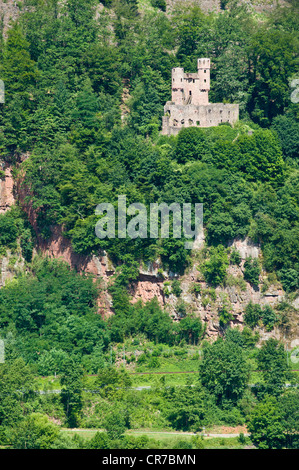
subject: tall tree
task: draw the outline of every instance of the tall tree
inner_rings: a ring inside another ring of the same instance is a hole
[[[226,402],[234,403],[241,398],[248,384],[249,374],[249,368],[243,356],[242,349],[237,345],[229,341],[218,339],[216,342],[204,349],[203,359],[200,364],[200,371],[199,378],[202,384],[210,393],[214,395],[218,404],[222,404]]]
[[[83,370],[81,366],[74,362],[74,359],[68,358],[64,364],[64,372],[61,377],[61,386],[62,384],[61,399],[65,410],[67,425],[70,427],[74,427],[78,426],[79,421],[81,412],[83,405],[82,397],[83,387],[82,379],[83,375]]]

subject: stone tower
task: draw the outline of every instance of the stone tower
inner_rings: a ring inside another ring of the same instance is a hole
[[[209,103],[208,94],[208,93],[210,89],[210,59],[206,58],[202,58],[204,59],[198,59],[197,62],[197,67],[200,93],[199,98],[199,104],[207,105]]]
[[[173,68],[172,71],[172,101],[175,103],[180,105],[185,103],[184,102],[185,98],[184,93],[184,69],[182,68]]]

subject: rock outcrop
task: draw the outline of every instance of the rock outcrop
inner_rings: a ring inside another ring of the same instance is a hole
[[[130,293],[133,304],[140,300],[146,302],[156,298],[161,306],[166,309],[175,321],[179,321],[184,313],[192,313],[205,323],[207,338],[214,339],[222,332],[219,322],[219,308],[224,305],[232,315],[231,326],[243,328],[245,307],[250,302],[263,306],[270,305],[275,308],[277,304],[285,299],[285,293],[278,283],[265,287],[263,282],[264,272],[260,277],[261,284],[255,288],[243,279],[245,258],[261,258],[261,248],[249,239],[230,241],[229,246],[236,249],[240,253],[241,259],[240,265],[229,265],[228,270],[228,281],[225,286],[212,289],[205,282],[199,268],[197,253],[204,247],[204,234],[200,235],[194,246],[196,248],[191,266],[184,275],[179,278],[177,274],[165,271],[159,259],[152,263],[140,266],[138,280],[131,285]],[[101,281],[101,289],[98,301],[98,313],[105,317],[113,315],[113,302],[108,290],[109,283],[114,281],[112,276],[116,270],[105,252],[98,255],[85,256],[74,252],[70,240],[63,235],[62,227],[54,226],[50,237],[45,240],[40,236],[37,225],[37,214],[32,206],[30,189],[22,185],[22,179],[20,175],[15,190],[11,168],[7,166],[3,168],[5,175],[4,179],[0,182],[0,212],[6,212],[15,202],[14,190],[19,202],[27,214],[31,224],[35,230],[37,241],[35,251],[55,259],[62,259],[78,272],[83,273],[89,273]],[[1,275],[0,286],[4,285],[6,280],[13,276],[14,269],[22,266],[23,261],[20,255],[17,259],[8,252],[0,261]],[[282,333],[275,329],[269,333],[261,330],[261,338],[272,336],[284,339]],[[174,279],[179,279],[180,283],[181,294],[177,297],[172,290],[171,286]],[[293,323],[293,328],[290,340],[294,340],[299,337],[298,323],[298,318]],[[298,312],[298,299],[294,298],[291,304],[294,310]]]
[[[4,178],[0,180],[0,213],[4,213],[15,203],[14,192],[14,181],[13,179],[11,167],[7,165],[3,165],[4,177]]]

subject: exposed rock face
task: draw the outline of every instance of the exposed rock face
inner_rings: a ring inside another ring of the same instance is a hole
[[[24,267],[24,260],[21,256],[17,257],[16,256],[12,256],[10,251],[8,249],[6,255],[0,259],[0,288],[5,285],[5,283],[8,279],[12,279],[14,276],[14,270],[17,269],[23,269]]]
[[[13,205],[15,201],[13,189],[14,189],[14,181],[12,176],[11,167],[7,166],[6,165],[3,169],[5,175],[3,180],[0,180],[0,213],[4,213]]]
[[[160,305],[165,306],[165,299],[163,293],[163,283],[153,279],[154,280],[139,280],[136,284],[133,294],[132,302],[135,303],[139,300],[146,302],[152,299],[156,297]]]
[[[221,333],[218,313],[219,307],[225,304],[233,316],[233,320],[229,323],[233,327],[243,327],[245,307],[250,301],[257,304],[274,306],[284,299],[285,294],[280,285],[272,285],[265,291],[261,291],[262,284],[257,288],[244,281],[243,276],[245,258],[257,258],[261,256],[260,247],[247,238],[243,240],[232,240],[228,245],[236,248],[240,254],[242,259],[240,266],[230,265],[228,271],[231,281],[226,287],[217,287],[214,291],[206,284],[200,272],[195,258],[192,266],[186,274],[179,279],[182,292],[178,299],[171,290],[172,281],[179,277],[174,273],[164,271],[160,260],[140,266],[139,278],[131,287],[131,298],[133,304],[140,300],[146,302],[156,298],[161,306],[167,310],[169,314],[175,321],[179,321],[182,314],[178,305],[183,303],[186,312],[191,312],[196,316],[200,317],[205,324],[207,337],[214,339]],[[37,215],[31,204],[30,189],[22,185],[22,178],[16,183],[16,192],[19,201],[26,212],[37,236],[37,243],[36,250],[49,257],[63,260],[79,273],[89,273],[100,279],[102,288],[98,300],[98,313],[105,317],[113,314],[113,304],[112,299],[108,292],[108,284],[112,281],[111,277],[115,272],[115,268],[105,253],[98,256],[85,256],[74,252],[70,240],[64,237],[60,226],[52,227],[52,235],[46,240],[39,235],[36,219]],[[10,167],[5,167],[5,179],[0,182],[0,212],[6,212],[15,201],[14,194],[14,184]],[[0,286],[4,285],[5,281],[13,276],[13,267],[21,267],[22,257],[15,261],[8,252],[0,261]],[[280,332],[275,330],[269,333],[261,330],[261,337],[265,339],[270,336],[277,337],[283,339]],[[194,245],[199,251],[204,245],[204,235],[202,232]],[[298,322],[295,318],[291,341],[299,337]],[[293,309],[298,309],[298,298],[292,302]]]
[[[245,238],[244,240],[236,239],[238,240],[232,240],[229,244],[230,247],[234,248],[240,253],[242,260],[244,260],[249,257],[255,258],[259,258],[258,257],[260,253],[260,247],[249,239]]]
[[[0,17],[3,18],[4,34],[4,36],[6,36],[7,28],[8,30],[11,21],[15,21],[18,17],[20,13],[20,9],[19,5],[22,5],[23,1],[24,0],[15,1],[17,0],[5,0],[7,1],[0,0]]]

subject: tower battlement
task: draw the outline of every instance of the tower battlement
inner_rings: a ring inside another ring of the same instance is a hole
[[[162,134],[165,135],[177,134],[181,128],[193,126],[198,127],[209,127],[216,126],[222,122],[228,122],[233,124],[239,119],[239,104],[233,104],[209,103],[208,93],[210,89],[210,58],[199,58],[197,61],[197,73],[185,73],[183,68],[178,67],[172,69],[172,101],[166,103],[164,107],[164,115],[162,119]]]

